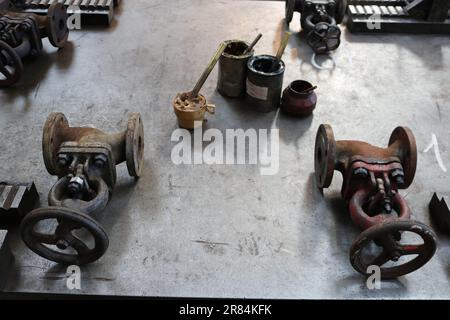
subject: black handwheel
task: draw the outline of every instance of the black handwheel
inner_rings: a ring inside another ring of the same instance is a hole
[[[420,222],[411,220],[394,220],[378,224],[364,231],[355,239],[350,250],[350,261],[355,270],[364,275],[368,276],[367,270],[369,266],[375,265],[380,267],[381,275],[381,279],[393,279],[412,272],[418,269],[428,262],[433,256],[437,247],[437,238],[433,231],[426,225]],[[382,249],[381,253],[369,261],[364,261],[363,256],[363,249],[373,242]],[[424,244],[401,244],[400,241],[404,231],[414,233],[422,238]],[[401,256],[406,256],[408,255],[417,255],[416,257],[402,264],[388,267],[382,267],[389,261],[398,261]]]
[[[293,18],[293,16],[295,8],[296,0],[286,0],[285,5],[285,20],[287,24],[288,25],[289,25]]]
[[[338,48],[340,44],[340,38],[341,32],[338,26],[324,22],[318,22],[314,27],[307,35],[307,41],[311,48],[318,54],[322,54],[327,53],[334,50]]]
[[[67,21],[68,17],[67,12],[63,4],[59,3],[54,3],[49,7],[47,17],[47,22],[46,29],[47,35],[51,44],[55,47],[64,47],[67,41],[69,33],[69,30],[67,26]]]
[[[315,146],[314,160],[316,183],[319,188],[326,188],[330,186],[333,177],[334,171],[336,152],[336,144],[334,136],[333,131],[330,125],[326,124],[321,124],[317,132]]]
[[[5,42],[0,40],[0,87],[7,87],[11,86],[17,82],[20,78],[22,74],[23,70],[23,65],[21,59],[18,55],[13,48],[12,48]]]
[[[92,218],[85,214],[71,209],[60,207],[49,207],[37,209],[28,214],[23,220],[21,224],[21,231],[22,239],[29,248],[37,254],[49,260],[68,265],[81,265],[93,262],[100,258],[107,250],[109,243],[107,235],[103,228]],[[57,219],[58,225],[52,234],[47,234],[41,233],[35,230],[36,225],[42,220]],[[95,241],[94,248],[89,248],[88,245],[72,233],[74,231],[83,228],[88,231]],[[70,254],[63,252],[70,247],[75,250],[77,254]],[[48,247],[53,245],[57,247],[59,251]]]

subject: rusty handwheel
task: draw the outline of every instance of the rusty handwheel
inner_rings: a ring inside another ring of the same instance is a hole
[[[403,188],[408,188],[413,181],[415,175],[417,164],[417,148],[415,138],[412,132],[409,128],[405,127],[397,127],[393,131],[389,140],[389,146],[395,143],[399,143],[401,147],[396,149],[400,150],[401,154],[398,155],[401,160],[405,175],[404,180],[405,180]]]
[[[320,188],[326,188],[330,186],[333,176],[335,164],[336,152],[336,142],[334,136],[333,131],[330,125],[326,124],[321,124],[317,132],[315,146],[315,154],[314,152],[315,159],[314,163],[315,167],[315,174],[317,186]]]
[[[368,276],[367,270],[369,266],[375,265],[380,267],[381,275],[381,279],[393,279],[412,272],[418,269],[428,262],[433,256],[437,247],[437,238],[433,231],[427,226],[421,222],[409,220],[391,220],[375,225],[364,231],[355,239],[350,250],[350,261],[355,270],[362,274]],[[420,244],[401,244],[400,241],[406,232],[412,233],[420,237],[424,242]],[[382,249],[381,253],[376,254],[374,258],[364,259],[364,249],[369,247],[372,244]],[[417,255],[413,259],[403,262],[399,261],[402,256],[410,256]],[[401,263],[396,265],[382,267],[391,261]]]
[[[341,32],[338,26],[327,22],[318,22],[314,27],[307,35],[307,41],[309,45],[313,50],[317,54],[322,54],[327,53],[334,50],[338,48],[340,44],[340,38]]]
[[[42,146],[44,162],[47,170],[50,174],[54,175],[58,175],[57,155],[61,143],[59,134],[64,128],[68,128],[69,124],[64,114],[57,112],[52,112],[48,117],[45,123],[43,131]]]
[[[143,123],[141,117],[139,113],[132,113],[129,118],[127,126],[126,135],[126,161],[129,174],[134,177],[139,177],[141,173],[144,162],[144,132]]]
[[[63,4],[59,3],[54,3],[49,7],[47,17],[47,22],[46,29],[47,35],[51,44],[55,47],[64,47],[68,39],[69,31],[67,24],[68,15],[66,10]]]
[[[61,207],[49,207],[34,210],[25,217],[21,224],[21,231],[22,239],[29,248],[37,254],[49,260],[68,265],[81,265],[93,262],[100,258],[107,250],[109,243],[107,235],[103,228],[92,218],[85,214],[75,210]],[[43,233],[35,230],[37,225],[44,220],[57,220],[57,228],[51,233]],[[94,245],[90,247],[86,242],[80,239],[78,235],[72,234],[82,229],[86,230],[94,241]],[[70,250],[73,253],[65,253]]]
[[[5,42],[0,40],[0,87],[6,87],[11,86],[17,82],[20,78],[22,74],[23,70],[23,65],[21,59],[15,51]]]

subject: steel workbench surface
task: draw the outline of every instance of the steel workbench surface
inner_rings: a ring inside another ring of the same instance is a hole
[[[20,85],[0,91],[0,180],[26,181],[34,180],[40,193],[42,206],[46,205],[47,193],[56,179],[45,171],[41,148],[42,127],[48,114],[54,111],[64,112],[72,125],[91,125],[109,132],[123,130],[129,112],[141,112],[145,126],[145,170],[141,179],[136,182],[128,176],[125,164],[118,169],[118,182],[111,201],[100,220],[110,238],[110,248],[99,261],[81,268],[81,290],[70,291],[66,286],[66,268],[41,258],[24,245],[17,230],[13,231],[11,246],[17,260],[6,290],[10,292],[34,292],[183,297],[308,298],[450,298],[450,239],[439,233],[440,245],[435,257],[419,270],[396,280],[383,282],[380,290],[367,290],[365,278],[356,273],[349,261],[349,248],[359,231],[351,221],[340,195],[341,176],[336,173],[332,186],[321,194],[315,185],[313,157],[315,134],[320,123],[332,124],[337,139],[355,139],[386,147],[391,132],[398,125],[410,126],[416,137],[418,148],[418,170],[412,186],[402,192],[412,209],[414,218],[430,225],[428,204],[434,191],[449,195],[450,172],[441,170],[433,151],[424,152],[435,133],[444,163],[450,171],[449,123],[450,119],[450,37],[426,35],[354,35],[343,29],[342,44],[333,56],[337,65],[331,70],[319,70],[310,63],[312,52],[301,34],[298,16],[290,26],[293,33],[283,58],[286,64],[284,86],[295,79],[305,79],[317,85],[318,104],[313,116],[305,119],[292,118],[276,112],[265,114],[254,112],[240,100],[225,99],[216,92],[217,70],[213,72],[201,92],[217,107],[216,114],[209,117],[207,127],[220,129],[278,128],[280,132],[280,163],[278,175],[262,176],[257,165],[176,165],[171,162],[172,132],[178,128],[171,104],[176,92],[191,90],[221,40],[237,38],[250,41],[260,32],[264,34],[256,49],[257,54],[275,54],[285,28],[283,2],[258,1],[162,0],[123,1],[110,29],[84,29],[71,32],[69,46],[58,52],[46,42],[45,52],[39,57],[25,63],[25,73]]]

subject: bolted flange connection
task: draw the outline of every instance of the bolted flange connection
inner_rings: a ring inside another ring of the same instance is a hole
[[[65,264],[73,264],[80,265],[93,262],[98,259],[106,252],[109,241],[106,233],[98,222],[91,216],[103,210],[107,204],[116,181],[116,166],[122,163],[126,163],[130,175],[138,178],[142,171],[144,150],[144,136],[143,125],[140,115],[136,113],[131,114],[128,121],[126,130],[120,133],[112,134],[107,134],[95,128],[79,127],[70,127],[66,118],[62,113],[52,113],[48,118],[44,127],[43,138],[43,152],[45,165],[50,174],[56,175],[60,178],[49,192],[49,207],[35,210],[26,216],[21,225],[22,238],[29,248],[39,255],[50,260]],[[41,220],[56,219],[58,224],[52,234],[42,235],[34,229]],[[95,241],[94,247],[88,245],[81,239],[73,235],[71,231],[85,228]],[[77,254],[71,254],[64,252],[71,247]],[[54,245],[59,251],[51,249],[46,245]]]
[[[346,140],[336,141],[331,126],[323,124],[319,127],[316,138],[315,155],[315,170],[316,182],[319,188],[326,188],[330,186],[335,169],[343,174],[342,197],[348,202],[350,215],[355,224],[363,231],[354,241],[350,250],[350,260],[354,268],[359,272],[368,276],[368,266],[375,265],[380,267],[382,278],[394,278],[415,271],[429,261],[435,253],[437,240],[432,230],[427,226],[417,221],[410,220],[410,209],[397,189],[406,189],[412,182],[416,171],[417,151],[414,136],[408,128],[398,127],[393,131],[387,148],[380,148],[361,141]],[[402,236],[404,232],[414,233],[422,239],[423,244],[402,244]],[[381,249],[381,254],[368,260],[363,257],[363,253],[374,244]],[[400,262],[401,256],[417,256],[405,262]],[[390,267],[384,266],[389,261],[401,263]]]

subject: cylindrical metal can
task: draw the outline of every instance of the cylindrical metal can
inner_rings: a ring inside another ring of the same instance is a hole
[[[260,112],[269,112],[277,109],[280,105],[281,96],[285,65],[282,60],[277,61],[276,57],[269,55],[260,55],[251,57],[247,64],[246,97],[246,102]]]
[[[225,41],[227,45],[219,60],[219,68],[217,89],[221,95],[229,97],[240,97],[245,95],[245,85],[247,69],[247,63],[249,58],[253,56],[254,50],[252,50],[248,53],[244,54],[244,51],[248,48],[249,44],[247,42],[239,40],[229,40]]]

